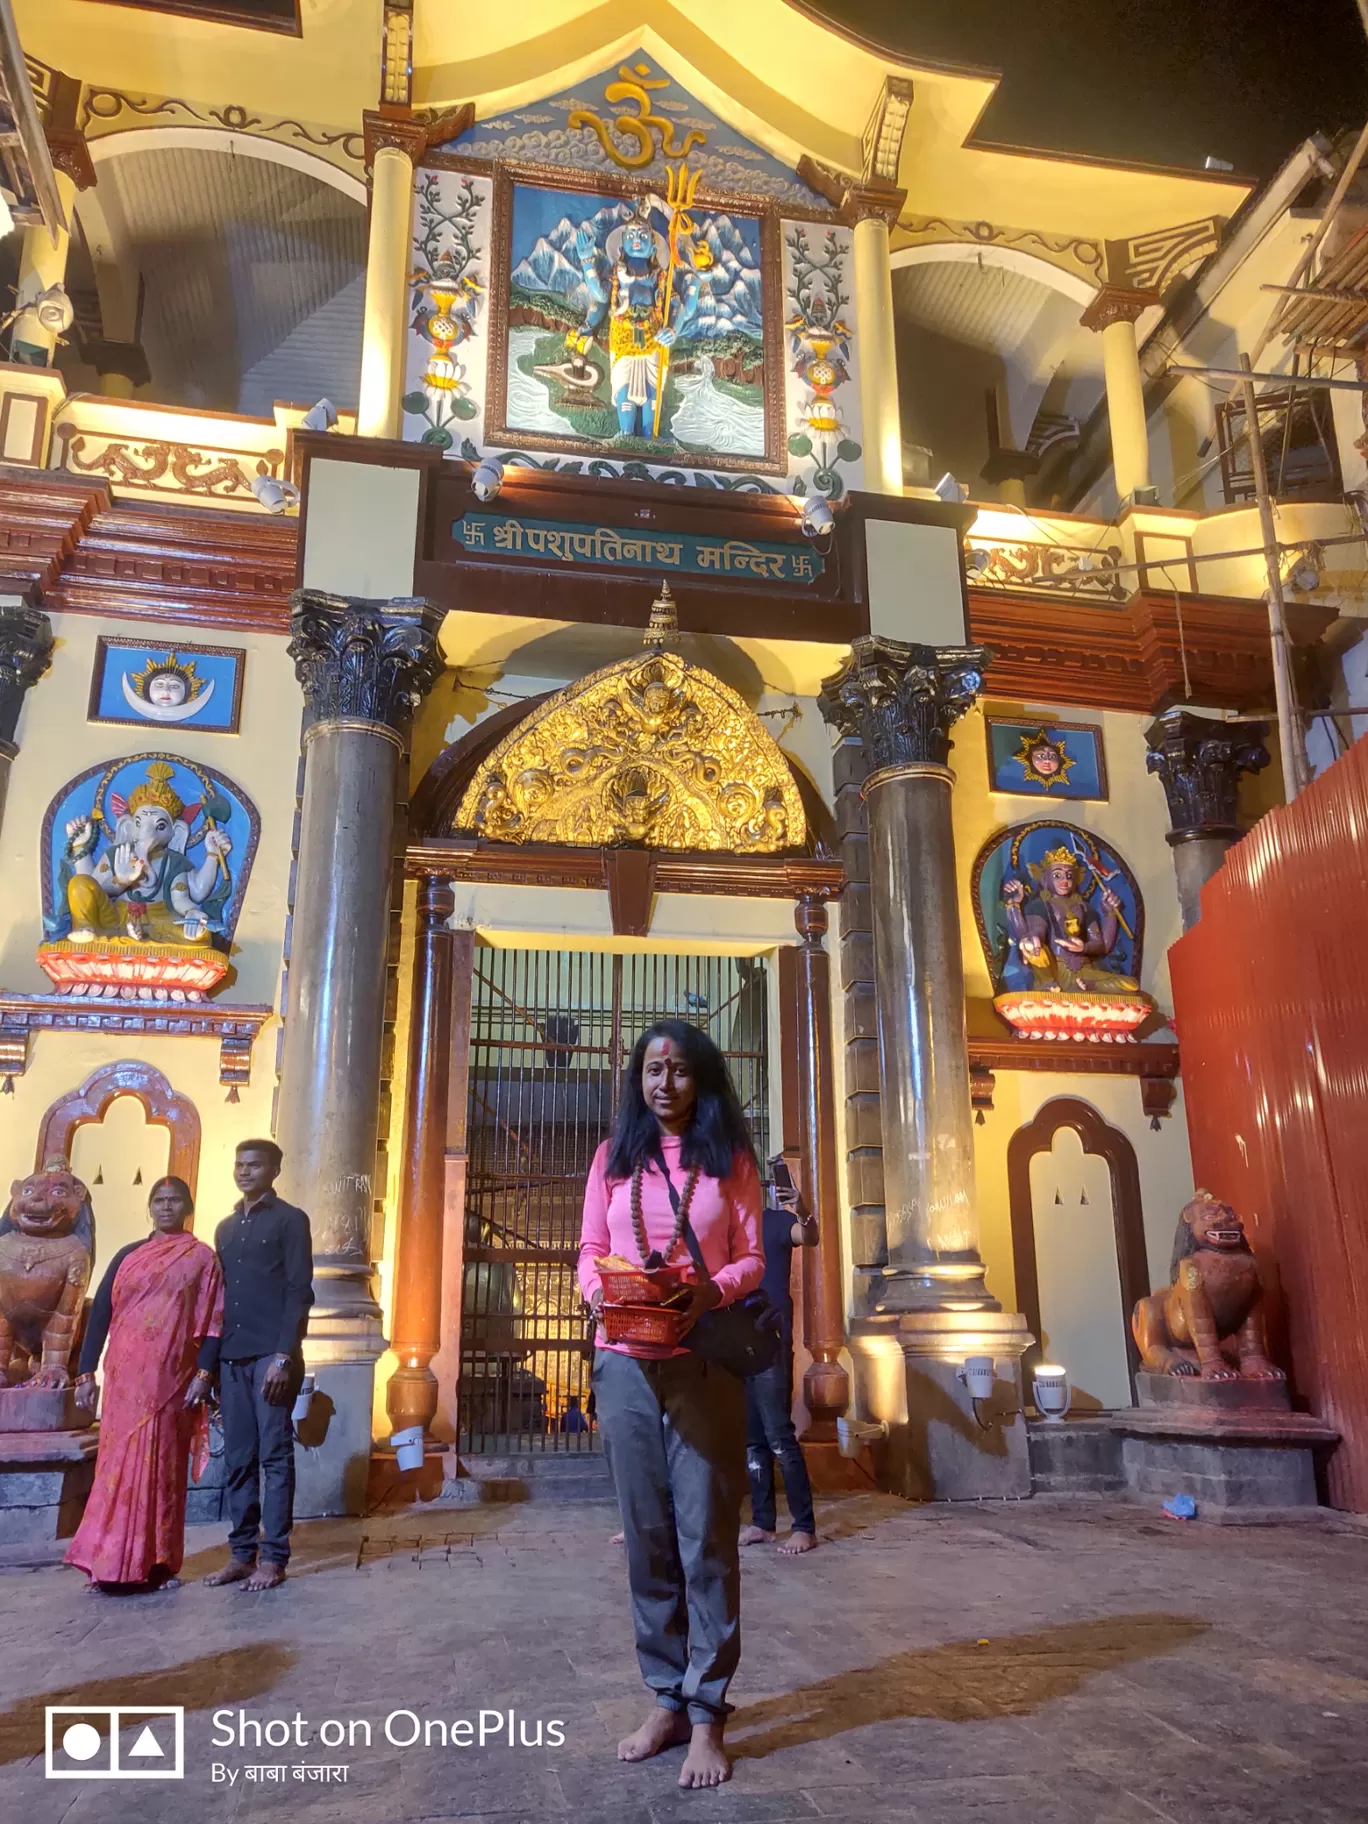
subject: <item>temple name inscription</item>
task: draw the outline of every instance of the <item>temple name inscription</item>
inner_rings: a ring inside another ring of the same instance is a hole
[[[607,527],[542,520],[526,520],[481,513],[467,513],[452,523],[452,537],[469,551],[549,558],[562,563],[606,565],[613,568],[667,570],[705,575],[742,575],[771,581],[807,584],[822,576],[825,560],[809,547],[735,540],[715,541],[682,534],[669,537],[625,535]]]

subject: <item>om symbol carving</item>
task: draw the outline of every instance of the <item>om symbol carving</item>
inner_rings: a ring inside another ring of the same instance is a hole
[[[608,123],[590,110],[574,110],[567,119],[570,129],[588,128],[595,132],[606,155],[620,168],[634,170],[649,166],[658,152],[652,129],[660,133],[659,153],[668,159],[684,159],[692,148],[706,144],[706,133],[690,128],[681,144],[676,144],[674,123],[664,116],[652,112],[649,91],[670,87],[669,78],[651,77],[649,64],[643,63],[619,66],[619,80],[605,86],[604,97],[609,104],[635,103],[635,112],[620,112],[612,123],[617,133],[637,142],[633,150],[623,150],[614,140]]]

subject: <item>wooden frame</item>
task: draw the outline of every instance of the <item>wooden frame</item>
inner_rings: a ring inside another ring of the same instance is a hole
[[[97,639],[86,721],[94,724],[143,728],[155,732],[163,732],[171,727],[186,727],[195,733],[234,735],[239,733],[247,654],[247,649],[173,642],[165,644],[128,637],[101,634]],[[228,724],[223,726],[160,723],[152,718],[140,718],[130,713],[122,716],[100,715],[98,711],[111,650],[154,651],[159,648],[175,656],[200,654],[235,659],[232,698]]]
[[[9,390],[0,402],[0,462],[22,465],[41,466],[52,403],[44,394],[33,395]],[[34,406],[34,424],[28,453],[24,455],[9,452],[12,408],[20,403]]]
[[[1068,721],[1047,714],[1034,718],[1021,713],[984,711],[984,726],[990,792],[1036,799],[1043,803],[1108,802],[1109,785],[1105,752],[1103,724]],[[992,737],[993,728],[1002,726],[1025,729],[1031,726],[1039,729],[1090,734],[1094,737],[1099,787],[1097,794],[1082,795],[1063,791],[1057,799],[1048,791],[1041,793],[1016,792],[1010,787],[997,785]]]
[[[701,213],[715,208],[743,215],[758,222],[763,314],[761,344],[764,366],[765,451],[762,457],[665,448],[616,452],[612,441],[517,429],[507,424],[508,317],[513,197],[515,186],[559,190],[582,197],[639,197],[658,188],[658,181],[617,177],[607,174],[579,175],[563,167],[497,163],[481,162],[478,173],[493,179],[493,213],[490,260],[490,322],[484,440],[487,447],[501,443],[509,448],[611,458],[617,453],[660,467],[787,474],[782,328],[783,284],[778,202],[774,199],[752,199],[737,193],[700,190],[693,206]]]
[[[1057,1131],[1067,1127],[1080,1137],[1085,1153],[1106,1159],[1110,1174],[1113,1222],[1125,1329],[1125,1345],[1132,1396],[1136,1393],[1134,1378],[1142,1363],[1128,1321],[1137,1301],[1151,1292],[1138,1167],[1134,1150],[1125,1134],[1109,1125],[1092,1105],[1073,1097],[1056,1097],[1042,1105],[1032,1120],[1014,1133],[1008,1145],[1007,1160],[1010,1217],[1017,1304],[1037,1341],[1027,1353],[1027,1363],[1042,1360],[1040,1296],[1029,1163],[1037,1154],[1050,1151]]]
[[[195,1195],[201,1138],[200,1117],[193,1101],[177,1092],[156,1067],[137,1061],[121,1061],[99,1068],[78,1088],[49,1106],[40,1125],[35,1153],[35,1170],[40,1170],[50,1157],[69,1158],[72,1140],[78,1127],[101,1123],[109,1106],[120,1096],[131,1095],[140,1103],[150,1124],[165,1126],[170,1132],[169,1174],[182,1178]]]

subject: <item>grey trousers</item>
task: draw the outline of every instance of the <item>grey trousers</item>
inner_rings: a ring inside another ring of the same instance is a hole
[[[601,1349],[596,1352],[592,1378],[597,1417],[618,1499],[624,1530],[636,1651],[643,1678],[661,1707],[687,1713],[691,1723],[718,1722],[727,1717],[726,1691],[740,1658],[740,1580],[738,1534],[746,1477],[746,1416],[743,1384],[727,1371],[691,1355],[648,1362]]]

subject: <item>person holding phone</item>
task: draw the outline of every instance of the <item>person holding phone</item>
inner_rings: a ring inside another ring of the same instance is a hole
[[[775,1541],[777,1520],[773,1465],[779,1463],[790,1513],[790,1532],[778,1550],[788,1556],[813,1550],[817,1542],[811,1485],[792,1419],[793,1383],[791,1265],[794,1248],[815,1246],[819,1237],[816,1219],[806,1208],[784,1157],[770,1161],[774,1203],[762,1213],[765,1266],[762,1288],[782,1322],[782,1345],[776,1363],[745,1381],[747,1409],[747,1461],[752,1520],[739,1534],[742,1546]]]

